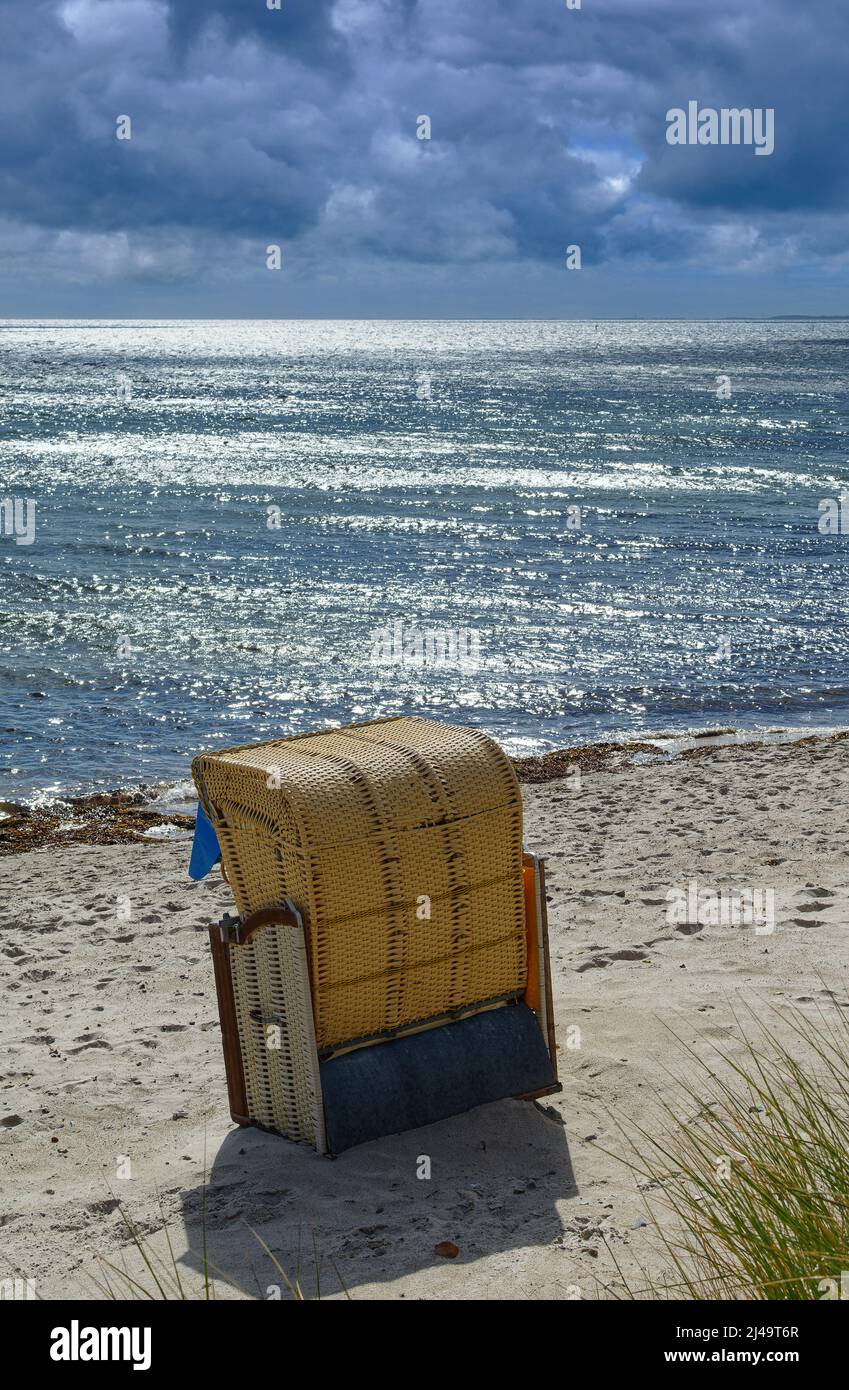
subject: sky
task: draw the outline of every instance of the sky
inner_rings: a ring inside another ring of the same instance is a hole
[[[278,0],[208,0],[0,0],[0,317],[600,318],[758,316],[849,313],[848,7],[843,0],[586,0],[489,0]],[[669,111],[696,109],[774,111],[774,151],[760,156],[752,144],[670,144]]]

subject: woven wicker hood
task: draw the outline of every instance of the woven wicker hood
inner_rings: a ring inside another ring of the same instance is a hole
[[[193,762],[194,781],[221,843],[223,864],[240,912],[248,913],[290,897],[301,910],[306,926],[317,1044],[324,1049],[383,1034],[522,990],[526,966],[522,884],[522,811],[519,787],[511,765],[499,746],[482,732],[415,718],[398,718],[202,755]]]

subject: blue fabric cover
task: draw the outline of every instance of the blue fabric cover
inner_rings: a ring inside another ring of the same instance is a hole
[[[189,876],[196,881],[202,879],[221,860],[221,852],[215,829],[203,810],[202,804],[198,803],[193,843],[188,871]]]
[[[363,1048],[322,1063],[320,1069],[329,1152],[335,1153],[375,1138],[426,1125],[492,1101],[540,1090],[555,1082],[547,1047],[535,1015],[523,1002],[487,1012],[400,1039]]]

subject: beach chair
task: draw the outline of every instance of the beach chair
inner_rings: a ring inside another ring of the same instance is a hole
[[[532,1099],[558,1090],[542,861],[522,849],[522,799],[513,767],[496,743],[479,731],[413,718],[396,718],[200,755],[192,765],[200,803],[192,868],[196,877],[219,855],[238,910],[210,930],[231,1115],[239,1125],[254,1125],[332,1153],[508,1097]]]

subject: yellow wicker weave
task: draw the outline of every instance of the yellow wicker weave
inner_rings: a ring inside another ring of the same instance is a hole
[[[512,766],[498,746],[482,732],[415,718],[398,718],[202,755],[192,764],[198,791],[218,834],[225,871],[242,915],[291,897],[300,909],[305,925],[317,1046],[325,1050],[522,990],[527,969],[522,880],[522,811],[520,791]]]

